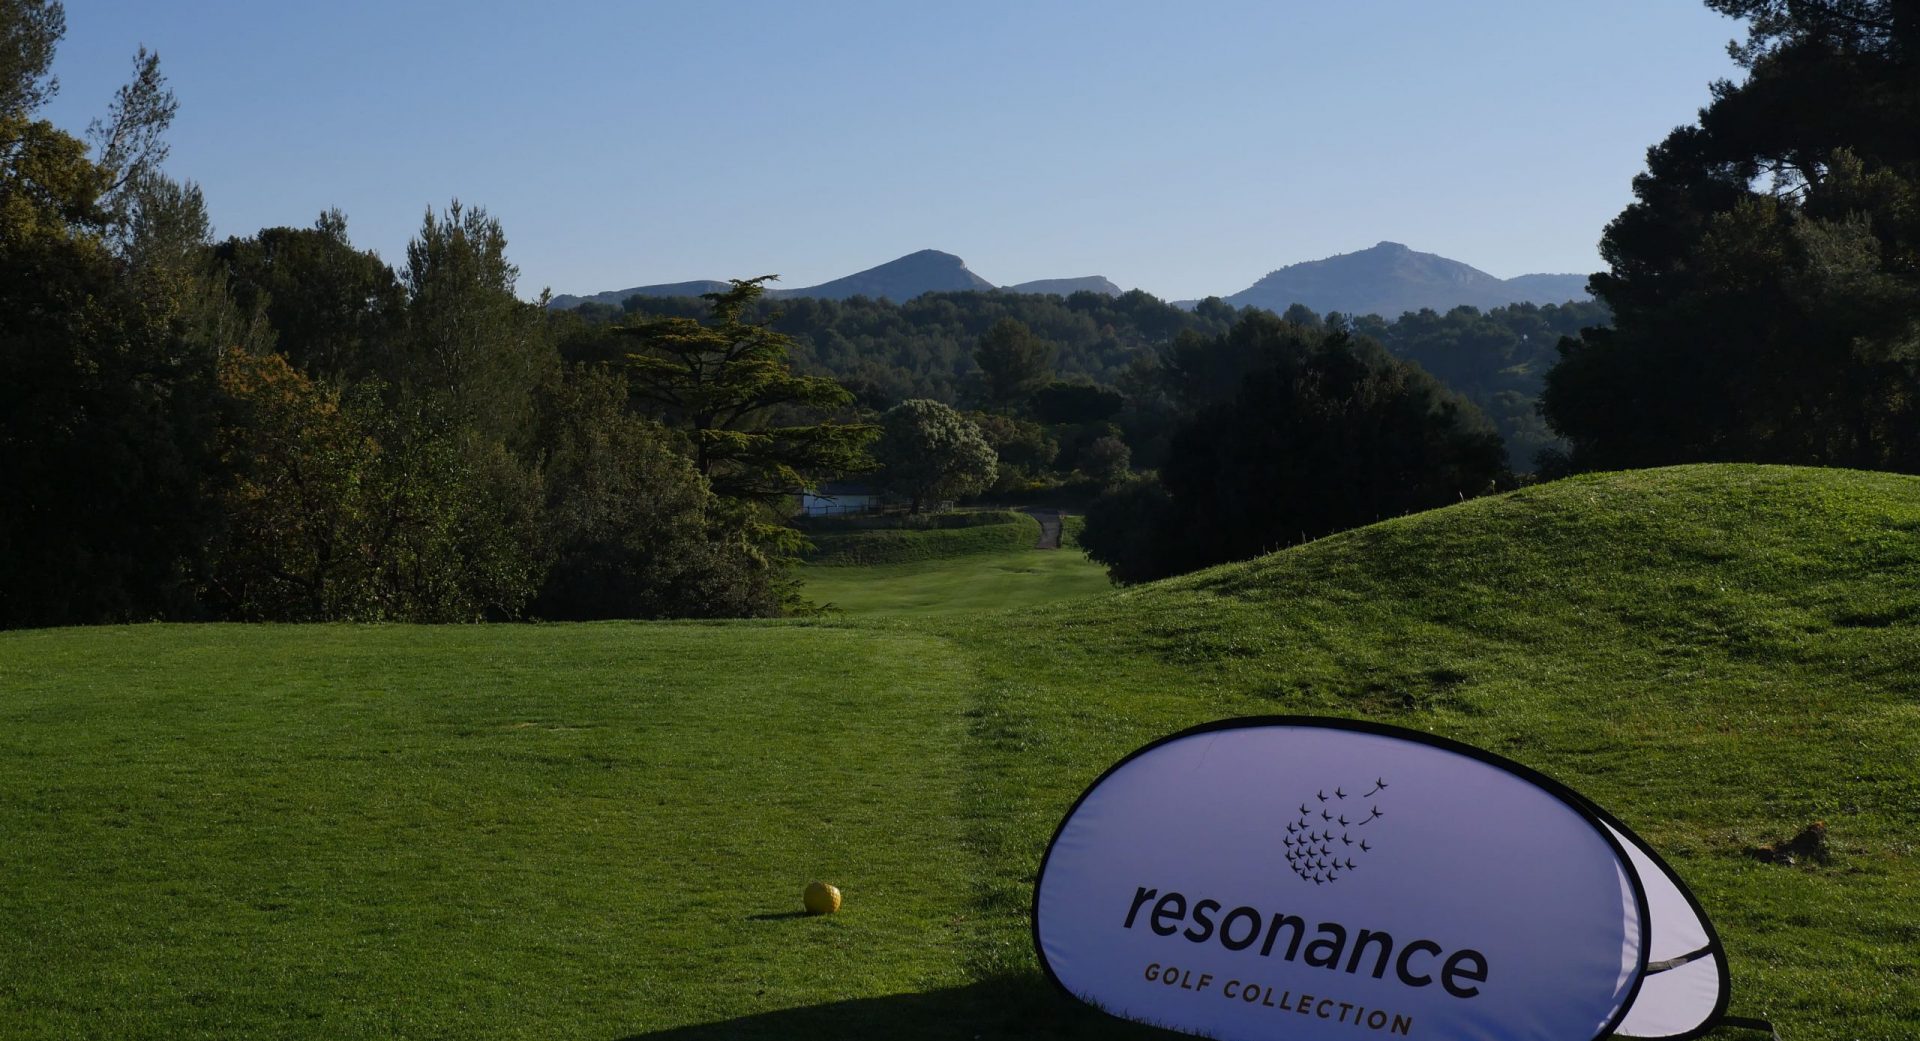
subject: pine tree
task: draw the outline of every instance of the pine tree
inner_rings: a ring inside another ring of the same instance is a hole
[[[707,320],[679,317],[649,318],[621,330],[639,348],[628,356],[628,377],[636,397],[655,406],[668,424],[689,432],[695,465],[720,497],[742,501],[776,502],[828,478],[866,468],[864,448],[875,432],[871,427],[815,418],[839,411],[851,403],[851,395],[831,378],[794,374],[787,363],[793,341],[771,328],[771,319],[749,322],[744,316],[772,276],[733,281],[730,290],[704,295],[711,308]]]

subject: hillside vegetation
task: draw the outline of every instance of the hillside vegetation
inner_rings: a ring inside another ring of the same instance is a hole
[[[1920,479],[1839,471],[1705,466],[1577,478],[1379,524],[1249,562],[1028,611],[927,614],[825,622],[458,627],[141,627],[0,634],[0,914],[21,926],[0,936],[0,1035],[675,1038],[906,1036],[948,1038],[1144,1036],[1055,995],[1036,972],[1025,915],[1046,836],[1077,794],[1118,756],[1175,728],[1224,716],[1280,712],[1369,717],[1471,741],[1556,776],[1607,806],[1647,838],[1691,882],[1730,946],[1737,1013],[1770,1016],[1796,1041],[1905,1036],[1920,1013],[1920,849]],[[1817,819],[1830,827],[1833,861],[1785,868],[1747,855]],[[847,909],[829,920],[794,917],[800,886],[815,876],[841,885]]]
[[[1003,293],[935,293],[909,301],[784,299],[755,308],[754,316],[794,339],[796,368],[836,378],[852,389],[863,406],[883,409],[904,399],[926,397],[953,404],[980,403],[980,374],[973,354],[983,335],[1001,320],[1017,320],[1054,349],[1053,370],[1063,378],[1111,385],[1128,394],[1129,406],[1114,419],[1126,435],[1138,466],[1157,465],[1155,397],[1139,384],[1140,370],[1178,342],[1184,333],[1211,338],[1227,332],[1247,312],[1213,299],[1186,311],[1135,290],[1117,297],[1081,292],[1063,298]],[[1470,306],[1370,315],[1344,311],[1353,330],[1376,340],[1394,356],[1417,363],[1473,402],[1500,429],[1516,469],[1532,471],[1537,453],[1559,443],[1534,409],[1546,374],[1556,362],[1559,339],[1610,321],[1606,308],[1590,300],[1544,305],[1518,303],[1480,311]],[[631,318],[705,315],[705,301],[660,297],[633,299],[630,311],[582,311],[561,349],[572,360],[619,361],[629,347],[603,323]],[[1308,306],[1272,308],[1290,319],[1318,327],[1322,317]]]

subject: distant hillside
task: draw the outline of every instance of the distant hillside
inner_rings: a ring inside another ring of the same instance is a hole
[[[548,306],[555,310],[568,310],[588,302],[604,304],[619,307],[630,297],[637,296],[661,298],[680,297],[695,297],[728,289],[728,283],[714,280],[697,280],[686,282],[641,286],[598,293],[586,296],[559,295],[552,298]]]
[[[1507,279],[1504,284],[1510,291],[1527,294],[1517,299],[1521,301],[1544,304],[1591,299],[1586,287],[1589,276],[1580,274],[1526,274]]]
[[[1235,313],[1226,311],[1182,312],[1138,290],[1116,296],[1094,293],[1059,295],[1018,293],[996,290],[927,293],[903,302],[871,297],[843,300],[797,296],[762,302],[747,314],[751,320],[771,320],[775,330],[796,340],[791,357],[798,368],[810,374],[831,375],[855,387],[863,403],[881,409],[908,398],[927,397],[949,403],[965,402],[979,336],[1001,319],[1014,318],[1055,348],[1054,367],[1058,374],[1114,385],[1134,362],[1185,331],[1214,336],[1227,330]],[[624,317],[617,310],[587,316],[594,325],[563,348],[571,361],[608,361],[622,359],[631,348],[625,340],[591,330]],[[639,316],[695,317],[708,313],[703,300],[641,298],[634,303]]]
[[[1044,279],[1002,287],[1003,291],[1012,293],[1068,296],[1076,292],[1093,292],[1117,297],[1123,292],[1120,287],[1103,276],[1096,275],[1078,278]]]
[[[1297,302],[1321,313],[1336,311],[1351,315],[1377,314],[1390,319],[1425,308],[1443,312],[1463,304],[1485,309],[1517,303],[1557,303],[1586,298],[1584,275],[1531,274],[1503,280],[1460,262],[1428,253],[1416,252],[1399,243],[1382,242],[1369,249],[1289,266],[1273,271],[1248,288],[1224,299],[1238,307],[1259,307],[1281,312]]]
[[[932,249],[926,249],[845,277],[806,288],[774,291],[768,295],[777,298],[805,297],[819,299],[842,300],[859,296],[903,302],[928,292],[983,290],[994,288],[992,284],[971,271],[960,257]]]
[[[762,302],[748,317],[772,320],[775,330],[794,338],[793,361],[805,373],[834,376],[854,389],[864,407],[883,409],[908,398],[925,397],[959,405],[976,399],[969,387],[977,367],[972,355],[981,334],[1005,317],[1018,320],[1055,349],[1054,370],[1060,376],[1114,386],[1183,332],[1209,337],[1226,333],[1242,312],[1216,301],[1197,309],[1181,309],[1136,289],[1114,297],[1100,293],[1042,294],[997,290],[926,294],[905,302],[869,298],[842,301],[796,297]],[[1611,321],[1605,308],[1594,301],[1557,305],[1519,304],[1473,312],[1409,313],[1390,320],[1369,314],[1354,319],[1353,328],[1381,342],[1393,354],[1416,362],[1477,405],[1502,433],[1515,469],[1531,471],[1541,450],[1562,446],[1534,408],[1547,372],[1557,361],[1559,339]],[[571,361],[614,361],[624,358],[630,343],[599,328],[624,318],[619,309],[601,308],[563,349]],[[1164,446],[1138,409],[1124,423],[1138,462],[1146,466]],[[639,315],[697,317],[706,313],[704,301],[647,297],[635,301]]]

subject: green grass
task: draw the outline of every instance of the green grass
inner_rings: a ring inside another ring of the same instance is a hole
[[[1031,887],[1032,864],[1071,793],[1128,750],[1176,728],[1223,716],[1279,712],[1373,718],[1444,734],[1486,747],[1558,777],[1607,806],[1661,850],[1696,890],[1731,948],[1736,1013],[1769,1015],[1794,1040],[1909,1037],[1920,1012],[1920,524],[1920,478],[1780,468],[1692,467],[1577,479],[1377,525],[1262,559],[1065,606],[1050,632],[978,618],[954,630],[981,673],[974,757],[986,860],[996,870],[981,899],[988,920],[1005,924],[985,942],[994,973],[1029,973],[1033,958],[1015,921]],[[1757,864],[1744,851],[1825,819],[1839,856],[1828,868],[1787,868]]]
[[[863,566],[810,564],[801,570],[806,596],[814,602],[850,616],[932,616],[998,610],[1024,610],[1036,624],[1045,624],[1043,615],[1034,614],[1062,600],[1111,591],[1104,568],[1088,560],[1078,547],[1078,533],[1084,528],[1084,517],[1065,517],[1060,550],[1033,550],[1039,534],[1039,523],[1024,514],[1001,514],[1021,523],[1017,529],[1005,524],[959,531],[919,532],[863,532],[853,538],[905,534],[949,537],[971,533],[996,534],[997,529],[1017,530],[1020,536],[1011,545],[946,539],[933,545],[947,553],[909,561],[889,561]]]
[[[1026,611],[1031,624],[1049,625],[1044,609],[1064,599],[1112,590],[1103,568],[1091,562],[1076,549],[1042,550],[1027,548],[922,563],[861,567],[807,567],[802,570],[805,595],[814,602],[854,616],[880,615],[925,617],[1005,609]]]
[[[835,530],[827,525],[816,524],[810,537],[815,547],[808,559],[810,566],[855,566],[892,565],[949,559],[987,553],[1000,554],[1033,548],[1041,535],[1041,526],[1031,515],[1009,512],[935,515],[928,518],[929,527]],[[946,526],[936,523],[942,519],[985,522]]]
[[[1077,580],[1070,574],[977,602],[1010,611],[956,609],[989,575],[992,552],[910,568],[809,568],[812,595],[853,605],[833,622],[441,628],[149,627],[0,635],[0,1037],[206,1037],[961,1038],[1146,1036],[1055,996],[1037,975],[1024,916],[1044,839],[1080,790],[1118,756],[1171,729],[1228,715],[1291,711],[1378,719],[1472,741],[1571,783],[1636,827],[1691,882],[1731,948],[1736,1012],[1770,1016],[1793,1041],[1909,1037],[1920,1009],[1920,479],[1786,468],[1692,467],[1575,479],[1391,522],[1171,582],[1035,605]],[[1838,857],[1825,868],[1761,865],[1744,850],[1825,819]],[[832,919],[784,918],[812,876],[842,884],[848,907]],[[1028,554],[1070,565],[1073,550]]]
[[[942,639],[797,626],[615,625],[534,627],[153,627],[8,634],[0,644],[0,878],[0,1034],[9,1037],[299,1037],[609,1038],[769,1010],[963,983],[959,925],[969,899],[961,776],[968,669]],[[839,880],[855,913],[820,919],[796,917],[802,886],[812,877]]]
[[[860,513],[794,517],[792,522],[805,531],[827,534],[874,530],[920,530],[953,529],[998,525],[1016,522],[1025,515],[1022,510],[968,507],[915,514],[903,512]]]

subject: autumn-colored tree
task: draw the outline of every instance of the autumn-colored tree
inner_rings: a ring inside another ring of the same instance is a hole
[[[365,383],[348,390],[316,383],[281,356],[229,352],[219,360],[219,385],[228,402],[227,420],[217,435],[220,459],[232,476],[218,494],[226,523],[210,568],[210,600],[228,614],[244,618],[291,621],[328,620],[466,621],[517,614],[532,594],[538,573],[528,549],[536,488],[522,485],[517,495],[502,495],[499,475],[485,471],[487,453],[465,443],[463,431],[435,423],[430,416],[399,414],[381,402],[379,384]]]

